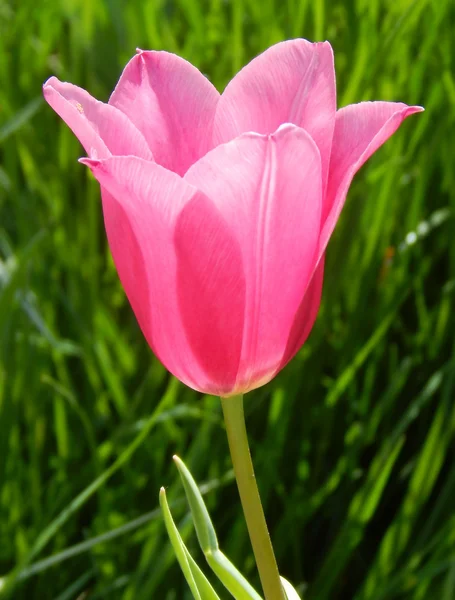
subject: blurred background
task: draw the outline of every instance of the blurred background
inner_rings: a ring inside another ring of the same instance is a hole
[[[173,380],[153,356],[141,334],[118,281],[105,241],[98,186],[76,159],[84,154],[75,137],[42,100],[41,85],[52,74],[83,87],[105,102],[136,47],[173,51],[197,65],[221,91],[236,71],[272,43],[292,37],[331,41],[335,52],[339,106],[370,99],[393,100],[425,106],[426,112],[408,119],[356,177],[328,252],[323,302],[315,328],[301,352],[273,383],[248,395],[246,402],[247,422],[258,479],[281,573],[295,584],[307,600],[453,600],[455,596],[455,360],[454,356],[455,234],[455,96],[454,53],[455,3],[443,0],[133,0],[0,0],[0,576],[0,596],[18,599],[63,600],[81,599],[169,600],[190,598],[166,537],[158,506],[158,490],[164,484],[183,537],[196,558],[203,563],[171,456],[178,452],[201,484],[224,551],[258,587],[254,563],[233,480],[218,398],[202,397]]]

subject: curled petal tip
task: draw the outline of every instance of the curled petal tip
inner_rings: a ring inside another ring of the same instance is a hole
[[[46,90],[46,88],[51,87],[54,80],[56,80],[56,78],[55,76],[51,76],[44,82],[43,86],[43,90]]]
[[[48,94],[52,94],[54,92],[58,91],[58,86],[62,83],[57,77],[53,76],[49,77],[44,83],[42,87],[43,93],[46,99]]]
[[[403,118],[404,119],[413,114],[417,114],[418,113],[423,112],[426,110],[421,106],[407,106],[405,105],[400,112],[400,113]]]
[[[143,50],[140,48],[136,48],[136,54],[140,55],[143,54],[144,50]]]
[[[102,161],[101,160],[84,157],[78,159],[78,162],[88,167],[92,170],[100,165]]]
[[[317,42],[318,45],[323,46],[329,47],[333,52],[333,49],[331,44],[328,40],[324,40],[320,42]]]

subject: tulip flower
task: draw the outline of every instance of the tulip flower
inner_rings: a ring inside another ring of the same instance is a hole
[[[78,137],[89,157],[80,161],[89,166],[101,186],[106,231],[117,271],[141,328],[154,353],[173,374],[190,387],[206,393],[225,396],[246,392],[268,382],[286,365],[304,343],[315,321],[321,298],[325,249],[343,206],[351,180],[363,163],[390,137],[406,117],[422,109],[392,102],[364,102],[336,110],[335,76],[331,44],[297,39],[276,44],[252,61],[235,76],[221,95],[195,67],[173,53],[140,51],[128,64],[107,104],[97,101],[82,89],[52,77],[44,85],[44,97]]]
[[[232,80],[221,95],[195,67],[172,53],[140,51],[128,64],[107,104],[97,101],[87,91],[53,77],[43,86],[46,100],[76,134],[89,156],[81,160],[100,183],[105,224],[110,248],[121,281],[143,333],[156,356],[179,380],[199,391],[220,396],[236,478],[266,600],[277,600],[290,593],[290,584],[280,580],[254,476],[244,422],[243,394],[270,381],[293,357],[308,337],[319,309],[323,280],[324,254],[356,171],[396,130],[406,117],[423,109],[393,102],[363,102],[337,110],[333,53],[329,42],[314,44],[300,39],[277,43],[247,65]],[[227,588],[241,586],[244,597],[256,597],[240,579],[230,580]],[[166,516],[174,542],[178,539]]]

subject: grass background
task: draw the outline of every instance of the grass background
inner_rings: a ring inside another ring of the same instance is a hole
[[[41,98],[41,84],[52,74],[86,88],[105,101],[135,48],[172,50],[196,64],[220,89],[244,63],[277,40],[301,36],[313,40],[329,39],[335,50],[339,106],[368,99],[398,100],[426,106],[426,113],[410,118],[357,176],[329,250],[322,307],[313,333],[300,353],[275,381],[247,397],[248,427],[260,486],[281,572],[304,592],[305,600],[453,600],[455,596],[455,360],[454,356],[455,232],[455,114],[454,45],[455,5],[447,0],[128,0],[0,0],[0,553],[1,595],[19,599],[185,599],[190,597],[176,564],[157,508],[159,487],[165,484],[184,538],[196,557],[201,559],[171,455],[178,452],[202,484],[224,551],[256,585],[257,578],[232,476],[218,399],[202,397],[171,379],[146,346],[123,294],[105,243],[98,187],[76,159],[84,153],[75,138]]]

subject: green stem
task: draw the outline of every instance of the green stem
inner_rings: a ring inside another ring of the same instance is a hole
[[[221,399],[231,456],[241,501],[265,598],[265,600],[281,600],[285,599],[274,554],[254,473],[245,424],[243,404],[243,394]]]

